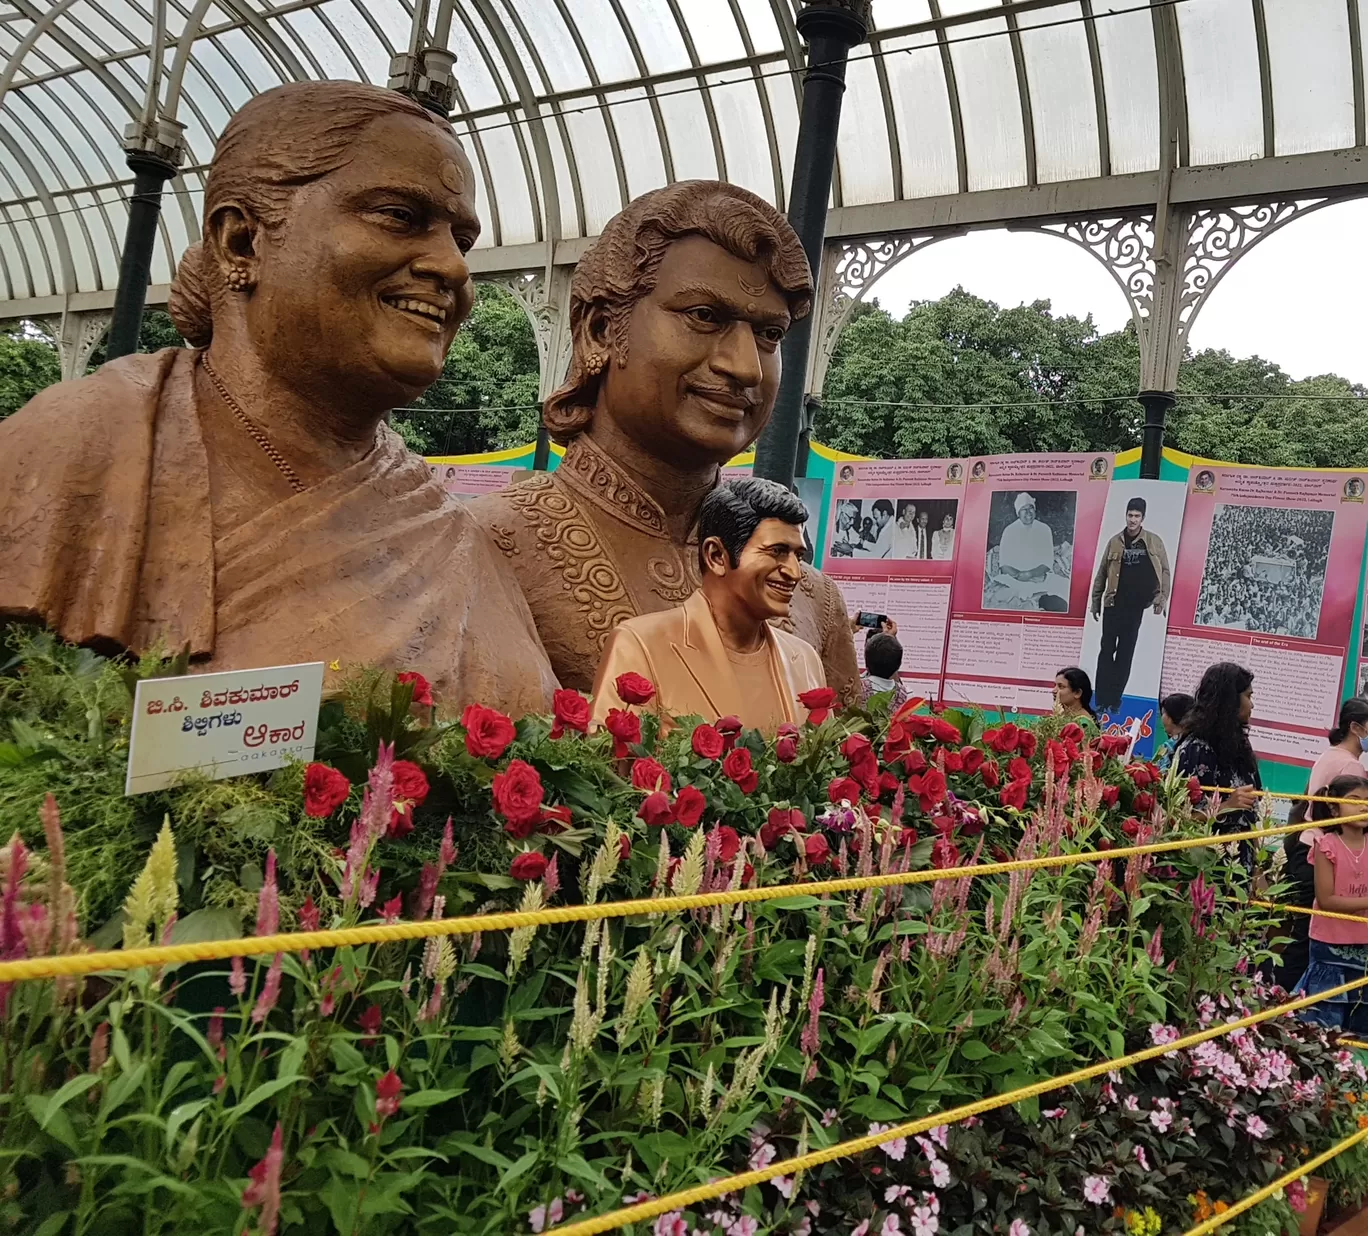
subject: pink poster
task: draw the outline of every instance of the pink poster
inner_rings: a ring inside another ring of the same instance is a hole
[[[936,460],[848,462],[836,469],[822,570],[842,588],[848,612],[890,617],[898,626],[898,638],[904,649],[901,676],[910,693],[928,698],[938,697],[967,470],[966,461]],[[857,636],[856,647],[863,667],[863,638]]]
[[[968,462],[964,516],[955,568],[953,604],[945,657],[943,698],[948,702],[1040,714],[1050,711],[1055,672],[1080,661],[1095,548],[1109,489],[1113,460],[1110,454],[1039,454],[982,458]]]
[[[1207,666],[1222,661],[1236,661],[1254,673],[1254,711],[1250,734],[1255,751],[1262,757],[1309,766],[1320,753],[1338,711],[1368,517],[1364,476],[1342,472],[1287,471],[1198,465],[1191,469],[1165,649],[1162,690],[1193,692]]]
[[[475,464],[446,464],[429,462],[430,474],[453,496],[465,499],[505,488],[522,469],[517,467]]]

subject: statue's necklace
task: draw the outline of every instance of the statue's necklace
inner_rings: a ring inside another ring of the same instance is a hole
[[[207,351],[201,351],[199,357],[205,371],[220,396],[234,415],[291,486],[295,493],[303,493],[306,489],[297,474],[269,439],[265,433],[245,412],[228,390],[212,366],[208,358]]]

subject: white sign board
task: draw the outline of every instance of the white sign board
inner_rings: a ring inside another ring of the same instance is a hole
[[[126,796],[173,786],[184,772],[192,771],[213,780],[280,768],[290,759],[306,761],[313,757],[324,670],[323,661],[286,666],[142,680],[137,683],[125,792]]]

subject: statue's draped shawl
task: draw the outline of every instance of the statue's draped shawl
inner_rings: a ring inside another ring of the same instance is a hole
[[[368,663],[422,671],[448,707],[477,700],[514,712],[546,709],[555,682],[526,604],[483,529],[429,477],[427,467],[385,426],[366,457],[307,490],[271,506],[214,543],[207,457],[194,403],[192,351],[173,349],[116,360],[89,377],[50,388],[0,425],[0,616],[41,620],[69,642],[140,651],[162,640],[171,651],[185,646],[211,670],[317,660]]]

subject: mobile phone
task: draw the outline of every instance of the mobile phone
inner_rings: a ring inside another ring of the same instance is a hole
[[[856,623],[859,627],[874,630],[880,629],[888,620],[888,616],[865,611],[860,611],[856,617]]]

